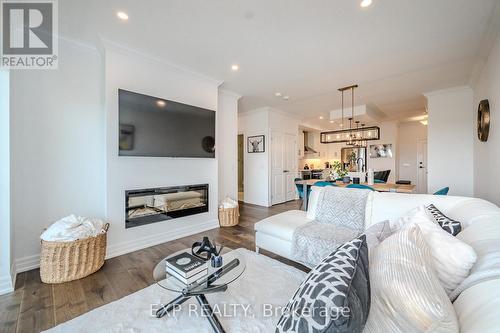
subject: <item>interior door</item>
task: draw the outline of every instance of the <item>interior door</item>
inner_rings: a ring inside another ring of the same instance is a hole
[[[417,180],[417,189],[418,193],[428,193],[427,184],[427,176],[428,172],[427,165],[427,140],[417,140],[417,153],[418,169]]]
[[[297,158],[296,154],[297,148],[297,135],[285,134],[284,147],[284,169],[285,193],[285,197],[286,201],[290,201],[295,199],[296,197],[295,183],[294,180],[297,174]]]
[[[286,200],[285,188],[284,163],[284,137],[282,133],[277,132],[273,131],[271,134],[271,204],[273,205],[285,202]]]
[[[243,193],[244,189],[244,135],[239,133],[238,138],[238,191]]]

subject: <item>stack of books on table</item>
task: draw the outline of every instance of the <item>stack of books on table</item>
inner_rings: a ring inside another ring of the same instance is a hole
[[[166,259],[166,268],[167,274],[169,274],[185,284],[190,284],[206,276],[207,274],[207,265],[205,261],[196,257],[188,252],[183,252],[173,257]]]

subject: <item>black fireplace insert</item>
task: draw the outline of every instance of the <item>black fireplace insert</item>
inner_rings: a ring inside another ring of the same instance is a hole
[[[131,190],[125,191],[125,198],[126,228],[134,227],[191,215],[208,212],[209,206],[208,184],[200,184],[198,185],[190,185],[166,187],[147,189]]]

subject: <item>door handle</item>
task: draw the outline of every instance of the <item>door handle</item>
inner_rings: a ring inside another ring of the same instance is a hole
[[[290,171],[288,170],[283,170],[283,173],[288,173]]]

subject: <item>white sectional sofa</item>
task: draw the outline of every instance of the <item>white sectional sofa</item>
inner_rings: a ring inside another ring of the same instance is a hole
[[[365,228],[375,223],[387,220],[394,221],[415,207],[422,205],[434,204],[446,215],[463,223],[464,228],[477,221],[491,219],[497,220],[500,225],[500,208],[489,202],[481,199],[465,197],[442,196],[419,194],[406,194],[383,192],[371,192],[368,198],[365,210]],[[293,210],[269,217],[255,224],[255,239],[257,252],[262,249],[272,252],[286,258],[293,260],[291,252],[293,234],[296,228],[315,219],[316,208],[322,188],[318,187],[313,187],[311,192],[307,211]]]
[[[453,304],[459,323],[461,333],[487,333],[500,332],[500,208],[490,202],[476,198],[411,194],[385,193],[374,192],[369,195],[365,210],[365,229],[373,224],[386,220],[393,221],[404,215],[409,211],[419,206],[433,204],[446,215],[462,223],[462,231],[456,237],[472,246],[478,255],[478,260],[470,273],[479,271],[479,280],[463,291]],[[255,224],[256,238],[256,250],[264,249],[289,259],[294,260],[291,253],[293,233],[298,226],[313,221],[318,199],[324,189],[313,186],[307,212],[294,210],[285,212],[265,219]],[[481,223],[472,228],[466,229],[476,223]],[[481,275],[483,271],[487,271],[483,279]],[[486,251],[483,244],[487,245]]]

